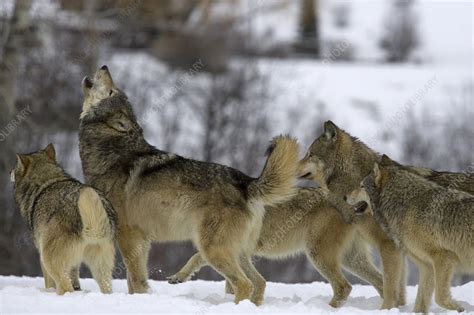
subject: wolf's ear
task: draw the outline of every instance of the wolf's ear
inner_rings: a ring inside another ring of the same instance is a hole
[[[383,166],[392,166],[397,164],[385,154],[384,153],[381,159],[380,165]]]
[[[378,184],[380,180],[381,176],[380,168],[378,163],[375,163],[374,168],[373,170],[374,174],[375,183]]]
[[[327,140],[333,141],[337,140],[338,135],[338,131],[339,129],[333,122],[329,120],[324,123],[324,133]]]
[[[50,144],[48,144],[44,150],[44,151],[48,158],[55,162],[56,162],[56,151],[54,146],[51,142]]]
[[[374,177],[375,185],[379,187],[384,178],[386,178],[387,174],[387,172],[383,166],[378,163],[375,163],[374,168]]]
[[[17,160],[17,167],[19,171],[21,176],[24,176],[30,164],[30,159],[26,156],[21,154],[17,154],[16,156]]]

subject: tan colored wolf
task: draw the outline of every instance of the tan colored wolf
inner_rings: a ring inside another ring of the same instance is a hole
[[[156,149],[146,141],[126,95],[115,86],[107,66],[103,66],[96,73],[93,79],[85,78],[83,82],[84,100],[79,132],[81,160],[87,183],[104,190],[119,214],[118,238],[119,246],[127,268],[129,293],[147,293],[147,260],[151,242],[182,241],[191,240],[209,264],[229,281],[235,293],[235,302],[250,298],[257,306],[263,302],[265,281],[255,268],[251,261],[260,233],[264,212],[264,206],[283,202],[295,194],[298,162],[298,146],[296,140],[281,136],[273,141],[266,164],[259,178],[252,178],[235,169],[221,165],[192,160]]]
[[[356,213],[362,214],[368,207],[375,219],[382,227],[387,234],[401,245],[418,266],[420,271],[419,288],[415,305],[414,311],[427,313],[434,290],[437,304],[449,310],[464,311],[462,307],[452,300],[450,292],[450,285],[453,273],[457,271],[474,273],[474,195],[454,189],[444,187],[413,172],[396,165],[385,155],[380,163],[376,163],[372,172],[362,180],[361,187],[353,191],[349,196],[350,202],[357,203]]]
[[[112,270],[114,266],[115,252],[114,240],[116,227],[116,214],[112,206],[100,192],[72,178],[57,164],[54,146],[50,144],[43,150],[28,154],[18,154],[16,167],[11,173],[11,178],[14,183],[16,202],[33,235],[34,242],[39,251],[41,264],[46,288],[56,288],[56,292],[60,295],[80,289],[78,277],[80,262],[85,262],[88,266],[102,293],[111,293]]]
[[[344,197],[358,187],[360,182],[370,171],[376,161],[380,159],[380,156],[358,140],[339,128],[333,122],[329,121],[324,124],[324,133],[313,142],[304,158],[300,161],[300,173],[302,178],[311,179],[330,190],[329,199],[340,200],[342,205]],[[375,247],[380,253],[384,272],[383,291],[384,300],[381,309],[389,309],[405,304],[405,283],[403,254],[394,241],[388,237],[371,216],[356,217],[355,224],[358,232],[355,241],[361,242],[365,240]],[[348,207],[352,213],[345,212],[341,213],[346,222],[351,222],[354,216],[352,208]]]
[[[335,208],[327,201],[327,189],[305,188],[300,188],[297,195],[285,203],[275,206],[267,206],[257,247],[254,255],[274,259],[281,259],[304,252],[314,266],[329,282],[333,289],[334,295],[329,305],[339,308],[351,292],[351,286],[342,273],[341,264],[347,270],[353,273],[374,286],[382,297],[383,289],[382,275],[373,264],[367,246],[362,242],[353,242],[356,225],[346,224]],[[179,272],[168,278],[170,283],[180,283],[189,280],[193,274],[206,264],[201,255],[197,252]],[[226,292],[231,293],[230,287],[226,282]]]

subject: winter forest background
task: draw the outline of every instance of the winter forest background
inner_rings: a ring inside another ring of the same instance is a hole
[[[1,0],[0,5],[0,275],[41,275],[37,253],[30,238],[27,228],[13,202],[9,173],[15,162],[14,153],[37,150],[50,142],[55,143],[60,162],[73,176],[83,179],[79,157],[77,131],[82,103],[80,84],[83,77],[92,73],[100,65],[107,63],[117,85],[129,95],[149,142],[162,149],[197,159],[222,163],[235,167],[251,175],[257,175],[263,166],[265,148],[273,135],[289,133],[299,138],[304,152],[321,130],[322,122],[330,119],[380,152],[386,153],[401,162],[444,170],[474,173],[473,40],[473,5],[472,1],[384,0],[216,0]],[[322,279],[303,255],[280,261],[257,260],[258,268],[268,281],[309,282]],[[191,244],[154,244],[149,262],[150,278],[161,280],[177,271],[195,251]],[[202,279],[219,279],[218,274],[205,267],[196,277]],[[115,271],[116,278],[126,276],[120,262]],[[411,267],[410,283],[417,283],[416,270]],[[466,282],[470,277],[458,276],[454,283]]]

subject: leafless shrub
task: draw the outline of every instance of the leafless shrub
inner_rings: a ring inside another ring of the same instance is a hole
[[[197,85],[187,91],[182,91],[187,94],[189,109],[195,113],[200,125],[201,134],[198,153],[204,161],[217,161],[237,168],[248,173],[255,175],[256,171],[260,169],[264,160],[263,154],[270,139],[269,128],[266,114],[268,98],[267,79],[259,73],[257,68],[244,62],[244,63],[223,73],[211,75],[209,85]]]
[[[386,18],[384,28],[384,33],[379,43],[380,47],[385,53],[385,60],[389,62],[400,62],[407,61],[411,56],[413,52],[419,45],[419,36],[417,28],[417,23],[416,16],[413,11],[413,0],[393,0],[392,8],[390,10]]]
[[[473,163],[472,154],[474,147],[474,130],[471,125],[474,120],[474,112],[472,105],[474,100],[472,91],[473,83],[469,83],[459,89],[458,93],[450,97],[446,103],[451,110],[441,118],[434,115],[429,105],[425,105],[422,115],[418,115],[411,113],[407,115],[407,120],[402,130],[403,134],[402,146],[403,158],[406,163],[415,165],[424,166],[440,170],[463,171]]]

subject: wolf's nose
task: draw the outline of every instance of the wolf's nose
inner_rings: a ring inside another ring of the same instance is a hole
[[[104,70],[108,70],[108,67],[105,65],[104,65],[99,69]]]

